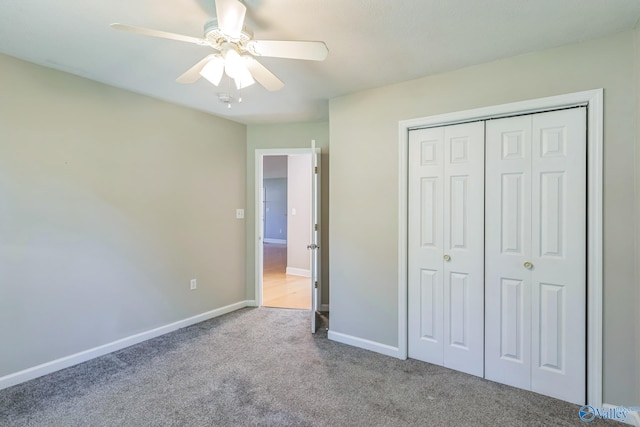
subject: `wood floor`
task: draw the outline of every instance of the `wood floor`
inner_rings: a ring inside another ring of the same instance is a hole
[[[264,252],[263,273],[263,306],[271,307],[286,308],[311,309],[311,293],[310,278],[290,275],[285,274],[287,261],[287,249],[286,244],[264,243],[263,248]]]

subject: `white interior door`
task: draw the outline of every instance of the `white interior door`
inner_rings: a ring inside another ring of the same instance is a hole
[[[320,279],[319,275],[320,263],[320,234],[319,230],[321,217],[320,212],[320,148],[315,148],[315,139],[312,142],[312,166],[311,170],[312,176],[312,194],[311,200],[312,205],[311,238],[311,242],[308,247],[311,252],[311,292],[312,296],[311,313],[311,332],[315,333],[317,329],[316,320],[316,313],[318,310],[320,294]]]
[[[486,378],[537,392],[578,404],[585,404],[586,387],[586,108],[572,109],[489,121],[487,125],[486,204],[486,363],[485,370]]]
[[[409,137],[409,240],[408,337],[410,357],[480,376],[483,376],[483,326],[484,236],[483,232],[484,212],[484,122],[465,124],[411,131]]]

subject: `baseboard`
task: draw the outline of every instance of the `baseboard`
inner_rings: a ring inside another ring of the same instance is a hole
[[[286,267],[286,274],[288,275],[292,275],[304,277],[311,277],[311,273],[310,270],[296,268],[290,267]]]
[[[1,377],[0,378],[0,390],[37,378],[44,375],[76,365],[95,358],[142,342],[197,323],[229,313],[248,306],[255,306],[255,301],[247,300],[216,309],[185,319],[127,337],[96,347],[23,370]]]
[[[334,341],[353,346],[379,353],[385,355],[401,359],[401,355],[398,347],[395,347],[364,339],[341,333],[328,330],[328,338]]]
[[[320,304],[318,308],[318,311],[325,312],[329,312],[329,304]]]
[[[278,239],[268,238],[264,238],[263,241],[265,243],[285,244],[287,243],[287,240],[285,239]]]
[[[622,421],[618,419],[615,421],[617,421],[630,425],[638,427],[640,427],[640,414],[637,410],[636,412],[629,412],[627,416],[626,420]],[[605,403],[603,406],[604,409],[618,408],[620,406],[618,405],[614,405]]]

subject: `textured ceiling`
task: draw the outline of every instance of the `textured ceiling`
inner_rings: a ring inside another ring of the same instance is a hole
[[[269,92],[257,84],[242,91],[243,102],[228,109],[216,96],[222,90],[202,79],[194,84],[182,85],[174,82],[177,77],[213,50],[202,46],[114,31],[108,24],[115,22],[201,37],[205,21],[216,14],[213,0],[112,0],[108,1],[86,0],[0,0],[0,52],[35,63],[160,99],[187,106],[244,123],[259,123],[326,120],[328,116],[328,100],[336,96],[511,56],[589,39],[633,28],[640,17],[640,0],[250,0],[243,0],[248,9],[246,23],[258,40],[325,40],[330,54],[324,63],[267,58],[259,60],[285,82],[284,90]]]

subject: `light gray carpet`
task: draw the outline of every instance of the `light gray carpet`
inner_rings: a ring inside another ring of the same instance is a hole
[[[462,426],[586,425],[578,418],[578,406],[414,360],[403,361],[327,340],[324,329],[313,337],[309,331],[309,311],[259,308],[242,310],[204,322],[11,388],[0,391],[0,426],[330,426]],[[589,426],[606,424],[600,420],[594,420]]]

